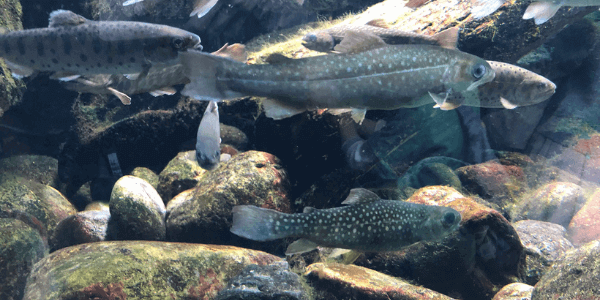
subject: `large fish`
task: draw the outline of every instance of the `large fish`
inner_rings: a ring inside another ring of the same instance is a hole
[[[500,108],[513,109],[517,107],[536,104],[548,99],[555,93],[556,86],[553,82],[540,75],[520,67],[506,63],[491,61],[487,61],[495,72],[495,76],[492,81],[479,86],[474,90],[462,93],[456,98],[448,97],[445,101],[438,99],[435,107],[439,107],[444,110],[453,109],[461,105],[491,108]]]
[[[559,8],[563,6],[600,6],[600,0],[542,0],[531,3],[527,8],[523,16],[523,19],[529,19],[533,18],[537,25],[541,24],[545,22],[555,15]],[[487,16],[495,11],[508,0],[471,0],[472,4],[472,15],[478,19]]]
[[[387,45],[378,36],[349,32],[340,45],[340,50],[346,54],[321,56],[299,59],[280,58],[281,61],[265,65],[248,65],[197,51],[189,51],[181,54],[181,61],[191,82],[186,85],[182,94],[201,100],[217,101],[247,95],[269,97],[262,102],[267,117],[282,119],[309,110],[322,108],[339,109],[353,109],[355,120],[361,120],[366,110],[373,109],[391,110],[403,107],[413,107],[434,102],[431,98],[421,101],[419,97],[431,93],[438,95],[447,95],[476,89],[480,85],[490,81],[494,78],[494,71],[486,61],[475,56],[455,50],[428,45]],[[367,45],[372,48],[363,48]]]
[[[451,28],[432,36],[425,35],[389,28],[383,20],[378,19],[371,21],[364,25],[352,24],[342,24],[336,25],[327,29],[308,33],[302,39],[302,44],[309,49],[322,52],[327,52],[335,50],[335,46],[338,45],[349,31],[369,33],[380,37],[386,44],[421,44],[436,45],[451,49],[456,48],[456,44],[458,39],[458,27]]]
[[[210,101],[205,111],[200,123],[197,134],[196,155],[198,163],[203,169],[210,170],[214,169],[219,164],[221,155],[220,148],[221,139],[220,135],[219,116],[217,102],[213,101]]]
[[[374,193],[364,188],[352,189],[344,204],[348,206],[317,210],[313,208],[305,208],[304,213],[286,214],[274,210],[245,205],[233,207],[233,222],[231,233],[256,241],[266,241],[290,237],[300,237],[301,239],[291,244],[285,254],[301,253],[312,250],[319,246],[347,249],[367,252],[376,251],[396,251],[404,247],[420,241],[439,240],[457,230],[462,217],[454,208],[417,204],[394,200],[382,200]]]
[[[137,22],[119,21],[92,21],[70,11],[56,10],[50,14],[49,27],[44,28],[15,31],[0,35],[0,57],[4,58],[13,73],[18,76],[28,76],[37,71],[47,71],[56,72],[52,77],[71,79],[83,74],[146,74],[152,65],[169,64],[176,61],[180,52],[193,48],[201,49],[199,37],[195,34],[173,27],[162,25]]]
[[[152,67],[144,78],[140,78],[133,80],[127,76],[120,74],[101,74],[82,77],[71,81],[63,82],[63,86],[67,89],[82,93],[105,94],[112,94],[119,98],[123,104],[130,104],[130,95],[138,94],[147,92],[154,96],[171,95],[175,94],[174,85],[185,84],[189,82],[189,80],[184,73],[184,69],[182,65],[178,63],[173,65],[162,67],[158,66]],[[242,62],[246,61],[246,55],[243,44],[236,44],[230,45],[226,44],[221,48],[211,54],[226,57]]]

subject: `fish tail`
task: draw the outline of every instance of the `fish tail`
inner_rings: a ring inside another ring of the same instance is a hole
[[[479,19],[489,15],[497,10],[501,6],[507,1],[505,0],[471,0],[471,14],[475,19]]]
[[[228,64],[242,64],[242,63],[216,55],[209,54],[193,50],[189,50],[179,54],[180,59],[183,66],[185,75],[190,79],[190,83],[186,84],[181,93],[186,96],[199,100],[210,101],[219,101],[225,99],[239,97],[244,95],[227,90],[227,87],[218,83],[216,75],[219,69]]]
[[[560,3],[542,2],[532,2],[527,8],[523,16],[523,19],[528,19],[535,18],[535,24],[539,25],[545,22],[555,15],[558,10],[562,5]]]
[[[276,230],[276,222],[284,218],[287,214],[273,210],[249,205],[240,205],[235,207],[232,209],[233,215],[233,224],[230,230],[232,233],[245,238],[257,241],[268,241],[288,237],[294,235],[294,229],[288,230]]]

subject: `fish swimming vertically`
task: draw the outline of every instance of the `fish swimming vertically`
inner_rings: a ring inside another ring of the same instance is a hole
[[[201,49],[199,35],[169,26],[139,22],[119,21],[92,21],[67,10],[57,10],[50,13],[49,27],[8,32],[0,35],[0,57],[4,58],[13,73],[17,76],[28,76],[37,71],[48,71],[55,72],[53,78],[71,79],[84,74],[146,74],[152,65],[169,64],[176,61],[180,52],[191,48]]]
[[[105,94],[112,94],[119,98],[123,104],[128,105],[131,99],[129,95],[139,94],[147,92],[154,96],[173,95],[176,91],[173,86],[181,84],[187,84],[189,80],[184,73],[184,69],[182,65],[178,63],[164,67],[157,66],[150,69],[145,77],[133,80],[122,74],[100,74],[81,77],[71,81],[63,82],[63,86],[67,89],[82,93]],[[242,44],[236,44],[230,45],[226,44],[221,48],[211,54],[225,57],[242,62],[246,62],[246,53]]]
[[[450,28],[432,36],[425,35],[389,28],[385,22],[379,18],[371,21],[364,25],[352,24],[341,24],[333,26],[327,29],[308,33],[302,39],[302,44],[309,49],[322,52],[327,52],[335,50],[335,46],[338,45],[349,31],[369,33],[378,36],[387,44],[419,44],[436,45],[451,49],[456,48],[458,37],[459,27]]]
[[[500,108],[513,109],[517,107],[537,104],[550,98],[555,92],[556,86],[553,82],[542,76],[523,68],[507,63],[492,61],[487,61],[495,72],[495,76],[493,80],[477,87],[477,89],[460,94],[458,98],[448,97],[445,102],[441,100],[435,107],[439,107],[444,110],[453,109],[461,105],[491,108]]]
[[[344,54],[295,59],[279,57],[274,63],[263,65],[247,65],[227,59],[191,50],[181,54],[180,58],[190,81],[181,93],[199,100],[210,100],[215,101],[247,95],[268,97],[261,103],[268,118],[281,119],[309,110],[324,108],[353,110],[355,119],[362,120],[366,110],[373,109],[391,110],[403,107],[414,107],[434,102],[430,97],[426,102],[418,101],[420,96],[432,93],[443,95],[450,92],[455,93],[471,90],[494,79],[494,72],[486,61],[475,56],[455,50],[428,45],[387,45],[377,36],[362,33],[348,32],[340,45]]]
[[[221,139],[220,135],[219,116],[217,102],[213,101],[210,101],[205,111],[200,123],[197,134],[196,155],[198,163],[203,169],[210,170],[214,169],[220,163],[220,147]]]
[[[398,200],[382,200],[374,193],[365,189],[357,188],[352,190],[343,204],[347,206],[328,209],[305,208],[304,213],[288,214],[269,209],[246,205],[234,206],[233,211],[233,224],[230,231],[239,236],[258,241],[266,241],[290,237],[301,237],[287,248],[286,254],[300,253],[312,250],[319,246],[347,249],[366,252],[395,251],[419,241],[439,240],[457,230],[462,216],[455,210],[448,207],[424,205],[405,202]]]
[[[554,16],[560,7],[565,6],[573,6],[577,7],[586,6],[600,6],[600,0],[540,0],[532,3],[528,6],[523,16],[523,19],[534,19],[536,25],[542,24]],[[495,11],[507,1],[505,0],[471,0],[472,4],[472,15],[478,19],[487,16]]]

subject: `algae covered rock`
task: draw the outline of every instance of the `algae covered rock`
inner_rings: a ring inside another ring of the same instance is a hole
[[[42,184],[51,186],[59,190],[58,177],[58,161],[53,157],[38,155],[15,155],[1,159],[0,160],[0,169],[4,173],[10,173],[14,175],[29,179]]]
[[[598,217],[600,214],[600,189],[597,189],[595,193],[592,194],[583,206],[575,215],[568,226],[569,237],[574,245],[579,245],[600,239],[600,220]]]
[[[107,240],[107,231],[110,218],[110,214],[108,210],[94,210],[90,211],[79,212],[64,219],[59,223],[49,241],[49,245],[52,251],[78,244],[95,242]]]
[[[190,151],[181,152],[173,159],[166,166],[159,175],[159,181],[157,190],[165,203],[167,203],[173,197],[183,191],[192,188],[197,185],[199,180],[206,171],[197,164],[195,149]]]
[[[288,195],[289,184],[287,174],[280,164],[279,159],[268,153],[256,151],[249,151],[234,156],[228,162],[220,164],[219,168],[207,173],[193,190],[189,190],[185,192],[186,197],[177,197],[177,203],[170,206],[167,222],[167,234],[170,240],[177,241],[208,243],[231,243],[234,235],[229,232],[232,219],[231,209],[236,205],[246,204],[279,210],[290,213],[290,205]]]
[[[130,175],[121,178],[115,183],[109,204],[111,220],[117,226],[115,233],[117,239],[146,240],[164,240],[166,232],[165,225],[165,218],[166,210],[162,200],[154,188],[144,180]]]
[[[496,294],[492,300],[518,300],[531,299],[531,295],[534,287],[523,283],[512,283],[505,286]]]
[[[152,186],[156,189],[158,188],[159,178],[159,176],[151,170],[145,167],[137,167],[132,170],[132,171],[130,175],[140,178],[146,181]]]
[[[24,291],[26,280],[34,264],[44,257],[49,252],[43,238],[39,232],[20,220],[12,218],[0,218],[0,275],[0,299],[22,299]]]
[[[3,60],[0,60],[0,87],[0,117],[12,106],[20,102],[23,94],[23,89],[25,85],[23,81],[14,79],[11,74],[11,72]],[[21,20],[22,14],[22,8],[19,0],[1,0],[0,4],[3,8],[0,12],[0,27],[10,30],[21,30],[22,28]]]
[[[212,299],[226,285],[227,281],[237,275],[249,264],[267,265],[282,259],[266,253],[229,246],[206,245],[143,241],[114,241],[83,244],[61,249],[49,255],[37,264],[29,277],[25,291],[25,299],[93,299],[97,297],[101,299]]]

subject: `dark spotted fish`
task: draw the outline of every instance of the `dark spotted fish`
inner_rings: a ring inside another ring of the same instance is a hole
[[[15,31],[0,35],[0,57],[4,58],[11,71],[18,76],[29,76],[35,71],[55,71],[54,78],[75,78],[79,75],[90,74],[146,74],[152,65],[176,63],[179,52],[192,48],[201,49],[199,37],[195,34],[169,26],[138,22],[116,21],[92,21],[70,11],[56,10],[50,14],[49,27],[44,28]]]
[[[393,45],[398,44],[416,44],[435,45],[451,49],[456,48],[456,44],[458,39],[459,27],[451,28],[432,36],[425,35],[389,28],[383,20],[378,19],[369,22],[365,25],[353,24],[339,24],[327,29],[309,33],[302,38],[302,44],[309,49],[322,52],[329,52],[335,50],[336,45],[340,43],[349,31],[366,33],[378,36],[387,44]]]
[[[217,102],[213,101],[210,101],[205,111],[197,132],[196,155],[198,163],[203,169],[210,170],[214,169],[220,163],[220,147],[221,139],[220,135],[219,116]]]
[[[184,73],[184,69],[182,65],[178,63],[167,67],[156,66],[151,68],[145,77],[133,80],[122,74],[101,74],[82,77],[69,82],[63,82],[63,86],[67,89],[82,93],[105,94],[112,94],[119,98],[123,104],[130,105],[131,95],[149,92],[152,96],[173,95],[176,91],[173,86],[181,84],[187,84],[189,80]],[[242,62],[246,61],[246,54],[243,45],[240,44],[226,45],[211,54],[226,57]]]
[[[224,58],[195,51],[187,51],[180,56],[190,82],[181,93],[199,100],[215,101],[248,95],[269,97],[262,104],[267,116],[276,119],[286,118],[304,111],[323,108],[338,109],[353,109],[355,120],[361,120],[366,110],[371,109],[390,110],[405,107],[414,107],[433,102],[432,98],[424,99],[418,98],[429,93],[442,94],[449,92],[456,93],[474,89],[478,86],[494,79],[494,72],[486,61],[475,56],[455,50],[428,45],[387,45],[377,36],[351,32],[343,40],[339,47],[345,54],[320,56],[300,59],[279,58],[266,65],[247,65]]]
[[[448,207],[423,205],[394,200],[382,200],[374,193],[364,188],[352,189],[347,199],[342,203],[348,206],[317,210],[313,208],[306,208],[304,213],[286,214],[274,210],[245,205],[233,207],[233,218],[232,233],[255,241],[266,241],[290,237],[300,237],[301,239],[291,244],[285,254],[292,254],[306,252],[321,246],[348,249],[368,252],[373,251],[396,251],[404,247],[420,241],[439,240],[457,230],[462,216],[455,210]]]
[[[479,86],[474,90],[462,93],[458,98],[449,97],[446,101],[440,98],[435,101],[439,103],[434,107],[439,107],[444,110],[453,109],[461,105],[491,108],[500,108],[513,109],[520,106],[524,106],[536,104],[548,99],[554,94],[556,87],[554,83],[542,76],[520,67],[506,63],[491,61],[487,61],[495,72],[495,76],[492,81]]]

